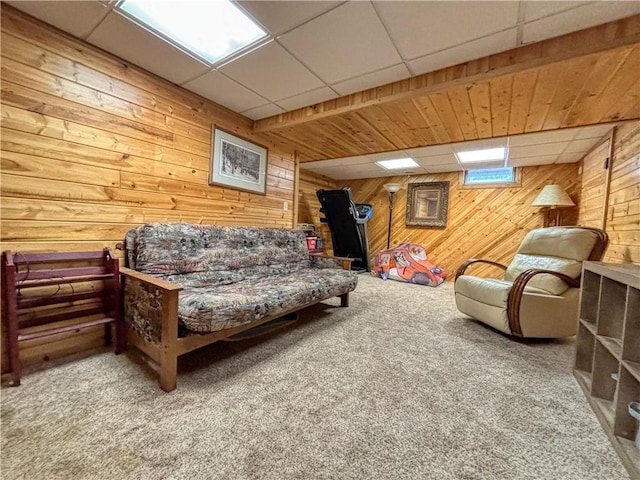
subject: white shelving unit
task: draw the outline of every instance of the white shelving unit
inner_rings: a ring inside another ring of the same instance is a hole
[[[640,451],[634,443],[638,422],[628,412],[628,403],[640,401],[640,266],[629,264],[611,264],[600,262],[584,262],[580,305],[580,314],[574,374],[595,413],[632,479],[640,479]]]

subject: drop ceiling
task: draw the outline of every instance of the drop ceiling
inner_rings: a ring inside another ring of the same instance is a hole
[[[317,161],[303,164],[302,168],[336,180],[347,180],[404,175],[416,175],[460,171],[470,168],[498,167],[507,166],[519,167],[552,164],[571,163],[577,162],[611,130],[614,125],[594,126],[535,133],[425,147],[368,155]],[[459,151],[482,149],[503,146],[508,148],[508,158],[506,163],[476,163],[465,166],[459,162],[455,154]],[[418,163],[417,167],[395,170],[387,170],[379,166],[374,162],[407,157],[412,158]]]
[[[239,0],[237,4],[269,33],[269,38],[258,47],[234,56],[227,61],[213,65],[186,53],[116,9],[117,1],[8,1],[11,5],[23,11],[183,87],[255,120],[424,73],[584,28],[640,13],[640,2],[626,1],[315,1],[261,1]],[[188,1],[175,2],[186,8]]]
[[[416,174],[460,170],[453,152],[462,142],[481,146],[509,141],[511,165],[519,166],[577,161],[611,127],[612,122],[640,117],[638,105],[640,51],[638,22],[614,29],[616,33],[632,30],[626,44],[615,43],[602,55],[586,52],[534,71],[526,70],[481,81],[472,75],[467,83],[456,80],[446,90],[412,95],[390,103],[377,97],[415,83],[459,76],[459,64],[503,53],[518,60],[518,48],[528,44],[545,45],[561,35],[593,27],[583,42],[596,53],[600,39],[596,26],[640,15],[640,1],[253,1],[237,0],[237,4],[270,34],[261,44],[213,65],[186,53],[115,9],[117,1],[8,1],[12,6],[181,86],[256,121],[256,130],[274,142],[295,146],[304,168],[338,179],[397,175],[395,171],[383,171],[373,162],[403,154],[414,157],[419,164]],[[351,105],[352,98],[370,100],[363,107]],[[597,116],[588,109],[595,105],[603,112]],[[570,45],[580,50],[582,42],[574,40]],[[483,109],[491,112],[488,120],[482,118]]]

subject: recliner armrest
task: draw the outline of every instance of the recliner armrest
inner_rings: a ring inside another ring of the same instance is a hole
[[[509,323],[509,327],[514,335],[522,336],[522,330],[520,325],[519,314],[522,297],[527,284],[534,276],[541,274],[547,274],[555,276],[566,282],[570,287],[577,288],[580,286],[580,279],[573,278],[563,273],[555,271],[542,269],[529,269],[524,271],[514,280],[513,285],[508,295],[507,302],[507,315]]]
[[[468,259],[457,269],[455,274],[454,281],[460,276],[465,274],[467,268],[473,264],[478,263],[484,263],[499,267],[506,272],[507,266],[499,263],[487,260],[481,259]]]

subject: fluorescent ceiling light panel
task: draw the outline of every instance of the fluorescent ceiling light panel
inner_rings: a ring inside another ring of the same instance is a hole
[[[379,166],[386,169],[390,170],[415,167],[419,165],[411,158],[403,158],[401,159],[397,159],[380,161],[374,162]]]
[[[455,153],[461,163],[488,162],[489,161],[504,160],[506,153],[506,147],[501,147],[497,148],[493,148],[477,150],[461,151]]]
[[[232,3],[227,0],[205,1],[171,1],[125,0],[118,8],[155,30],[174,43],[210,62],[214,63],[261,38],[266,37],[266,33]]]

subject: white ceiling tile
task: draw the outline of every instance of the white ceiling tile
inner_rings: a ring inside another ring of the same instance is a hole
[[[83,38],[91,32],[105,16],[109,11],[108,7],[99,2],[92,1],[10,1],[5,2],[20,10],[77,37]]]
[[[589,150],[599,141],[599,138],[593,138],[589,139],[575,140],[571,141],[563,153],[567,153],[582,152],[586,153]]]
[[[514,147],[541,144],[545,143],[564,142],[572,140],[578,132],[580,128],[572,128],[570,129],[565,129],[550,131],[531,133],[523,134],[509,137],[509,144],[510,148]]]
[[[210,68],[195,58],[189,56],[151,32],[141,27],[117,12],[111,11],[97,29],[88,37],[87,41],[166,79],[174,83],[180,84],[189,79],[206,72]]]
[[[605,125],[600,125],[581,128],[578,131],[574,139],[577,140],[592,138],[596,138],[599,139],[605,136],[613,128],[615,124],[609,124]]]
[[[508,50],[516,47],[517,39],[517,29],[514,28],[509,30],[498,33],[438,52],[414,59],[408,62],[411,69],[415,75],[418,75],[486,56]]]
[[[464,151],[485,149],[492,148],[505,147],[508,141],[507,137],[500,137],[498,138],[492,138],[461,142],[450,144],[450,146],[453,152],[457,152]]]
[[[501,168],[505,166],[504,161],[500,160],[495,161],[477,162],[472,162],[464,164],[465,163],[460,163],[462,169],[473,169],[496,168]]]
[[[300,59],[322,79],[331,84],[398,64],[401,60],[370,2],[348,2],[326,13],[282,36],[278,39],[286,48]]]
[[[464,169],[458,164],[449,164],[447,165],[433,165],[424,167],[427,173],[439,173],[452,172],[461,171]]]
[[[393,151],[366,155],[370,162],[374,162],[386,160],[406,158],[411,156],[406,150],[396,150],[398,151]]]
[[[211,71],[206,74],[184,84],[183,87],[202,96],[227,107],[237,112],[249,110],[257,107],[261,107],[268,103],[266,100],[233,80],[228,78],[216,71]]]
[[[433,165],[458,164],[457,159],[453,153],[442,155],[429,156],[421,157],[414,157],[417,163],[425,167]]]
[[[371,165],[371,162],[364,156],[358,156],[354,157],[340,158],[333,159],[310,162],[305,163],[305,167],[317,169],[318,168],[325,168],[342,166],[349,165]]]
[[[523,35],[522,42],[527,43],[539,41],[567,33],[583,29],[640,13],[640,1],[616,1],[612,0],[588,4],[525,24],[523,28]]]
[[[508,163],[509,166],[514,166],[519,167],[524,166],[545,165],[554,163],[558,159],[558,155],[546,155],[544,156],[531,157],[521,158],[509,158]]]
[[[265,1],[261,0],[257,1],[239,0],[238,3],[247,13],[265,27],[271,34],[279,34],[303,23],[327,11],[341,3],[340,1],[311,1],[307,0],[303,1]]]
[[[580,152],[575,152],[573,153],[564,153],[558,157],[555,163],[574,163],[579,161],[584,157],[584,153]]]
[[[412,59],[436,52],[517,26],[518,2],[484,1],[480,2],[468,1],[421,1],[411,2],[375,1],[374,5],[401,55],[405,59]],[[503,50],[513,48],[514,44],[505,46]]]
[[[399,80],[409,78],[411,74],[403,63],[378,71],[367,74],[348,80],[334,84],[332,88],[337,91],[340,95],[345,95],[367,89],[376,87]]]
[[[554,143],[542,143],[531,145],[515,147],[509,147],[509,158],[520,158],[540,156],[551,155],[558,155],[562,153],[566,146],[566,142],[558,142]]]
[[[218,70],[273,102],[285,98],[323,86],[320,80],[276,42],[270,42],[222,66]]]
[[[583,1],[577,1],[573,0],[569,1],[559,1],[555,0],[549,1],[533,0],[535,1],[523,1],[524,7],[524,19],[526,22],[555,14],[590,3],[594,3],[595,2]]]
[[[269,103],[265,105],[240,112],[245,116],[254,120],[256,120],[283,113],[285,110],[274,104]]]
[[[334,91],[328,87],[320,88],[278,101],[277,104],[286,110],[292,110],[297,108],[309,106],[321,102],[332,99],[337,97]]]

